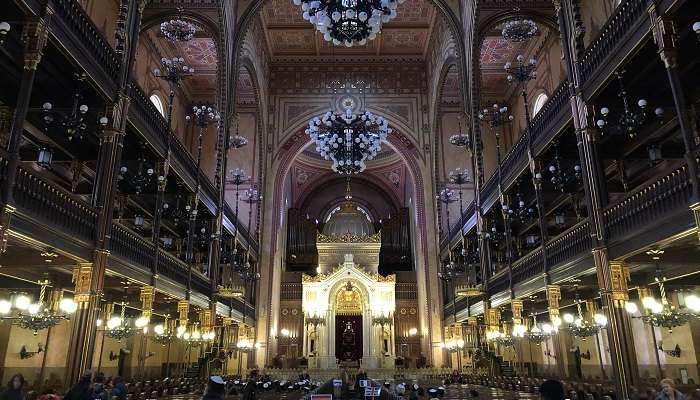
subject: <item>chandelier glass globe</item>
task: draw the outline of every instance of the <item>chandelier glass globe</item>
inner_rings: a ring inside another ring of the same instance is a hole
[[[355,114],[350,108],[346,108],[344,113],[327,112],[322,116],[313,118],[309,122],[309,127],[306,132],[314,142],[317,152],[326,160],[332,160],[332,170],[342,175],[358,174],[366,169],[366,161],[373,159],[381,149],[381,145],[392,131],[388,126],[388,121],[367,111],[360,115]]]
[[[293,0],[294,5],[301,6],[303,18],[311,23],[322,34],[325,41],[331,42],[335,45],[344,45],[348,47],[355,45],[364,45],[369,40],[373,40],[381,30],[382,25],[396,18],[398,5],[406,0]]]

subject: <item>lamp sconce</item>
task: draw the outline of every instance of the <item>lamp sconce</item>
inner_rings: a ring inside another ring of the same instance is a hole
[[[671,357],[678,358],[680,358],[681,354],[681,349],[678,344],[671,350],[664,350],[662,346],[662,344],[659,344],[658,350],[662,351],[662,352]]]
[[[44,352],[45,350],[44,346],[40,343],[38,343],[38,347],[36,351],[28,351],[25,345],[22,346],[19,353],[20,357],[20,359],[27,359],[33,357],[38,354]]]
[[[548,358],[555,359],[557,358],[555,354],[554,354],[549,350],[545,350],[543,354]]]
[[[580,356],[582,359],[591,360],[591,355],[590,350],[588,350],[584,353],[581,353]]]
[[[113,351],[110,351],[109,358],[110,361],[113,361],[118,359],[122,354],[127,355],[131,353],[131,351],[129,350],[124,349],[120,349],[118,353],[114,353]]]
[[[140,358],[142,359],[141,360],[143,361],[155,355],[155,353],[153,352],[147,352],[149,353]]]

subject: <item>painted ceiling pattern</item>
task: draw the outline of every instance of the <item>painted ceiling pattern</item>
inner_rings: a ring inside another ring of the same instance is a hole
[[[239,105],[252,105],[257,103],[256,98],[255,89],[254,85],[253,80],[247,68],[241,68],[238,75],[236,91],[236,100]]]
[[[217,48],[212,38],[194,38],[187,42],[179,42],[179,45],[182,51],[183,57],[188,65],[194,67],[196,72],[198,67],[208,69],[216,69],[217,57]]]
[[[370,41],[364,46],[354,46],[350,48],[343,46],[334,46],[323,40],[311,24],[302,18],[302,11],[300,6],[295,6],[291,0],[270,0],[265,5],[261,14],[267,37],[268,45],[273,56],[361,55],[366,56],[395,55],[405,55],[422,56],[431,33],[432,27],[436,14],[435,8],[426,0],[408,0],[398,6],[397,12],[398,17],[389,23],[385,24],[377,39]]]

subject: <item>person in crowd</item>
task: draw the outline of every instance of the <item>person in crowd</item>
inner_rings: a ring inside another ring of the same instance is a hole
[[[127,389],[124,380],[121,376],[117,376],[113,378],[113,386],[110,395],[118,400],[125,400],[127,396]]]
[[[656,400],[685,400],[685,396],[675,388],[675,382],[669,378],[665,378],[660,381],[661,389],[657,395]]]
[[[94,378],[92,390],[93,394],[92,398],[96,400],[109,400],[109,394],[105,387],[105,378],[104,373],[98,372]]]
[[[91,371],[86,371],[80,379],[64,396],[64,400],[93,400],[91,383],[92,375]]]
[[[543,400],[564,400],[565,397],[564,392],[564,388],[561,382],[556,380],[546,380],[541,384],[540,389],[540,395]]]
[[[225,396],[226,392],[226,382],[219,376],[211,376],[208,381],[206,389],[202,398],[202,400],[223,400]]]
[[[257,375],[251,375],[251,376],[244,386],[242,390],[243,394],[243,400],[255,400],[257,392],[257,383],[255,379]]]
[[[479,397],[479,392],[475,389],[470,389],[469,392],[471,398],[475,399]]]
[[[25,382],[24,378],[22,374],[14,374],[10,380],[6,389],[0,396],[0,400],[24,400],[25,398],[24,388]]]

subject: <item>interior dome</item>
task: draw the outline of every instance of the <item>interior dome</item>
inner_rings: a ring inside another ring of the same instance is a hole
[[[323,229],[323,235],[343,235],[348,234],[359,235],[371,235],[375,233],[372,223],[367,213],[357,205],[353,203],[346,203],[336,208],[330,213],[327,221]]]

